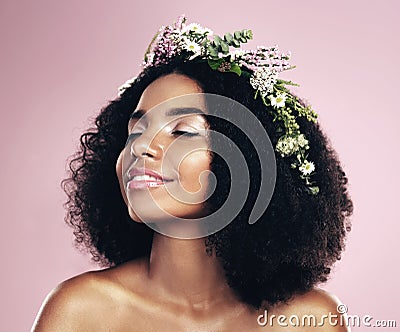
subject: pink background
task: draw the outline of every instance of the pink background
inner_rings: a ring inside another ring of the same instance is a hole
[[[399,91],[399,1],[242,1],[239,6],[230,1],[166,1],[149,2],[89,0],[52,1],[48,0],[24,1],[1,0],[0,7],[1,72],[0,76],[1,142],[2,159],[0,176],[1,190],[1,299],[1,331],[25,331],[29,329],[46,294],[61,281],[84,271],[98,268],[72,247],[72,231],[63,223],[65,197],[59,185],[65,174],[65,160],[74,150],[81,132],[89,124],[88,118],[94,116],[107,101],[115,97],[117,87],[139,71],[139,63],[150,39],[161,24],[168,24],[183,12],[190,20],[209,27],[219,34],[249,27],[255,32],[253,46],[278,44],[282,50],[292,50],[292,62],[298,67],[284,76],[302,84],[299,92],[311,102],[320,115],[320,120],[340,155],[349,177],[355,206],[353,226],[343,258],[335,267],[331,280],[323,287],[333,292],[348,306],[350,314],[371,315],[376,319],[395,319],[400,326],[398,303],[399,245],[398,189],[399,185]]]

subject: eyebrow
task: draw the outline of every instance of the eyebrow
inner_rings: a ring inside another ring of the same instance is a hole
[[[172,108],[168,110],[165,114],[168,116],[184,115],[195,114],[200,114],[205,115],[205,113],[201,110],[197,108],[191,107],[183,107],[181,108]],[[136,110],[130,115],[130,119],[139,119],[143,117],[144,119],[146,116],[146,114],[144,110],[138,109],[140,110]]]

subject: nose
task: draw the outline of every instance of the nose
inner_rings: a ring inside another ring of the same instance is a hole
[[[158,135],[151,135],[144,133],[137,138],[133,140],[130,150],[132,155],[136,158],[141,158],[146,157],[150,158],[157,159],[161,158],[163,150],[161,143],[159,140]]]

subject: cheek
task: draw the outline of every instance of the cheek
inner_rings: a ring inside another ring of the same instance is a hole
[[[179,170],[180,179],[182,187],[187,191],[194,193],[200,190],[205,191],[207,187],[208,172],[210,169],[210,158],[207,152],[203,150],[192,153],[184,159],[180,165]],[[200,173],[205,172],[202,174]]]
[[[123,150],[120,154],[116,163],[116,172],[118,179],[119,184],[121,193],[124,201],[128,208],[128,210],[129,214],[132,219],[133,220],[137,222],[141,222],[140,218],[136,215],[130,206],[129,202],[127,198],[122,178],[123,162]]]
[[[122,178],[122,165],[123,157],[122,159],[123,152],[121,152],[118,158],[116,165],[116,173],[118,178],[120,189],[122,195],[126,205],[128,205],[128,199],[127,199]]]

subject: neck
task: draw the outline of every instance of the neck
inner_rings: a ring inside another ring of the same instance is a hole
[[[205,238],[193,239],[182,239],[172,238],[155,232],[154,234],[149,264],[149,278],[157,285],[157,293],[162,293],[174,302],[185,305],[198,308],[206,308],[211,306],[222,300],[226,301],[233,297],[232,291],[227,284],[224,275],[223,269],[215,256],[208,256],[205,251]]]

